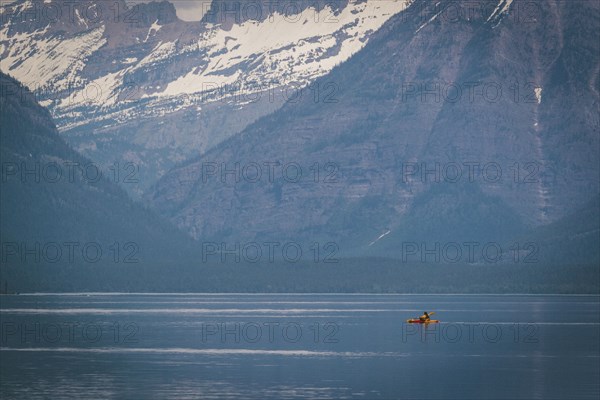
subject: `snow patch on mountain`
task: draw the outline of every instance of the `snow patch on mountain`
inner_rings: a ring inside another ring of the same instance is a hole
[[[409,4],[405,1],[389,1],[381,2],[372,0],[364,3],[355,3],[345,8],[336,18],[336,23],[322,23],[333,12],[328,8],[305,13],[303,19],[294,23],[289,23],[289,18],[276,12],[270,19],[259,22],[249,21],[233,27],[230,31],[216,30],[206,32],[197,44],[201,48],[208,49],[208,65],[201,71],[197,72],[195,67],[186,74],[171,82],[158,96],[175,96],[202,92],[210,84],[232,84],[242,77],[248,81],[276,82],[280,84],[286,84],[292,82],[306,82],[318,76],[325,74],[337,65],[345,61],[366,45],[365,34],[379,29],[390,17],[404,9]],[[241,74],[250,59],[256,66],[246,74]],[[282,67],[287,70],[283,74]],[[308,17],[314,14],[315,18]]]
[[[158,24],[158,18],[152,25],[149,29],[148,33],[145,39],[144,38],[144,42],[148,42],[147,41],[153,33],[156,34],[162,27],[162,26]]]
[[[87,58],[104,45],[107,39],[103,38],[104,26],[68,38],[57,35],[46,36],[49,27],[29,33],[17,33],[9,37],[10,23],[0,30],[0,38],[3,38],[2,57],[0,64],[1,69],[8,72],[16,79],[22,82],[32,90],[38,90],[47,85],[58,91],[68,89],[71,84],[80,79],[81,72],[85,68]]]
[[[372,246],[379,241],[392,232],[388,229],[382,234],[368,245],[370,247]]]
[[[121,85],[122,72],[117,72],[103,76],[93,81],[84,88],[75,92],[68,98],[63,99],[59,107],[67,108],[71,102],[78,103],[101,103],[107,106],[111,106],[115,104],[117,100],[117,90]]]
[[[541,104],[542,98],[542,96],[543,88],[539,87],[536,87],[534,90],[535,96],[538,104]]]
[[[442,10],[433,16],[427,21],[420,26],[415,32],[415,34],[420,32],[422,29],[433,21],[441,14],[445,11],[443,8]]]
[[[151,51],[145,51],[136,46],[125,47],[114,64],[121,65],[121,70],[117,72],[98,67],[95,63],[105,61],[105,56],[90,58],[107,44],[107,21],[92,30],[76,9],[80,31],[70,34],[49,30],[50,26],[38,31],[23,33],[10,31],[10,19],[0,32],[1,68],[34,90],[47,85],[54,92],[74,87],[81,92],[86,89],[96,91],[95,87],[102,84],[102,94],[94,97],[74,93],[50,107],[55,116],[64,116],[78,106],[111,107],[120,92],[127,89],[126,77],[138,72],[146,75],[184,55],[188,56],[188,69],[176,75],[170,74],[160,84],[137,82],[139,96],[133,100],[149,98],[163,103],[164,99],[213,91],[216,85],[237,85],[249,93],[265,90],[255,85],[245,85],[244,82],[259,82],[282,87],[293,82],[297,87],[325,74],[363,48],[367,43],[369,34],[377,30],[390,18],[410,5],[410,0],[368,1],[351,0],[341,11],[335,13],[329,6],[322,9],[313,8],[301,14],[297,21],[277,12],[261,22],[250,20],[224,31],[218,24],[207,23],[198,31],[196,40],[184,40],[183,35],[190,33],[190,25],[186,25],[179,36],[173,37],[173,30],[167,29],[156,20],[140,35],[135,35],[140,43],[154,42]],[[10,10],[15,15],[31,6],[31,2],[25,1]],[[68,118],[58,118],[59,129],[65,130],[73,123]],[[86,68],[105,72],[105,76],[88,76]],[[119,104],[118,113],[125,104]]]
[[[492,20],[496,19],[509,10],[513,0],[500,0],[500,1],[490,16],[488,17],[487,22],[489,22]]]
[[[151,65],[167,60],[176,53],[176,47],[174,42],[169,42],[165,43],[159,42],[154,48],[150,54],[149,54],[136,64],[131,70],[133,71],[142,69],[147,66]]]

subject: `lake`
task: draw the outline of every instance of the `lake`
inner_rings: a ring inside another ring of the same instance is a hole
[[[91,398],[128,399],[497,399],[598,399],[600,395],[600,296],[585,295],[448,295],[282,294],[37,294],[0,297],[0,388],[3,399]],[[426,326],[406,324],[405,319],[419,316],[424,311],[434,311],[441,323]]]

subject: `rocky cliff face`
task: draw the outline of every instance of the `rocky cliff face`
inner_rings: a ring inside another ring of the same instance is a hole
[[[504,0],[476,2],[465,1],[415,2],[403,13],[395,16],[373,36],[365,49],[318,81],[314,85],[336,84],[336,96],[307,97],[257,121],[239,134],[165,175],[145,197],[149,204],[198,239],[232,242],[259,240],[334,241],[348,254],[396,255],[403,241],[483,240],[501,242],[530,228],[548,224],[574,211],[599,193],[599,92],[600,80],[599,5],[593,1],[512,2]]]
[[[214,0],[202,22],[182,22],[177,17],[173,5],[165,1],[138,4],[129,8],[124,0],[112,1],[20,0],[2,5],[0,9],[0,68],[22,82],[32,90],[41,104],[49,108],[61,133],[74,148],[95,161],[106,164],[132,162],[138,167],[140,184],[127,187],[137,195],[177,163],[209,149],[289,101],[312,95],[310,89],[300,90],[318,77],[324,75],[364,47],[370,36],[391,17],[406,8],[409,2],[402,0],[302,1],[284,5],[277,2],[255,1],[246,2]]]

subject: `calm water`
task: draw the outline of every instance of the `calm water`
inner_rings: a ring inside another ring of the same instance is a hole
[[[1,320],[0,387],[2,399],[95,398],[142,399],[296,399],[598,399],[600,395],[600,298],[596,296],[370,295],[246,295],[242,294],[132,295],[99,294],[95,295],[35,295],[1,296]],[[405,319],[420,315],[426,309],[443,323],[426,327],[404,324]]]

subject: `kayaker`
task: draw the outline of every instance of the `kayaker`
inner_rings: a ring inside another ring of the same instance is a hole
[[[430,319],[430,318],[429,314],[425,311],[423,315],[418,318],[423,322],[431,320]]]

